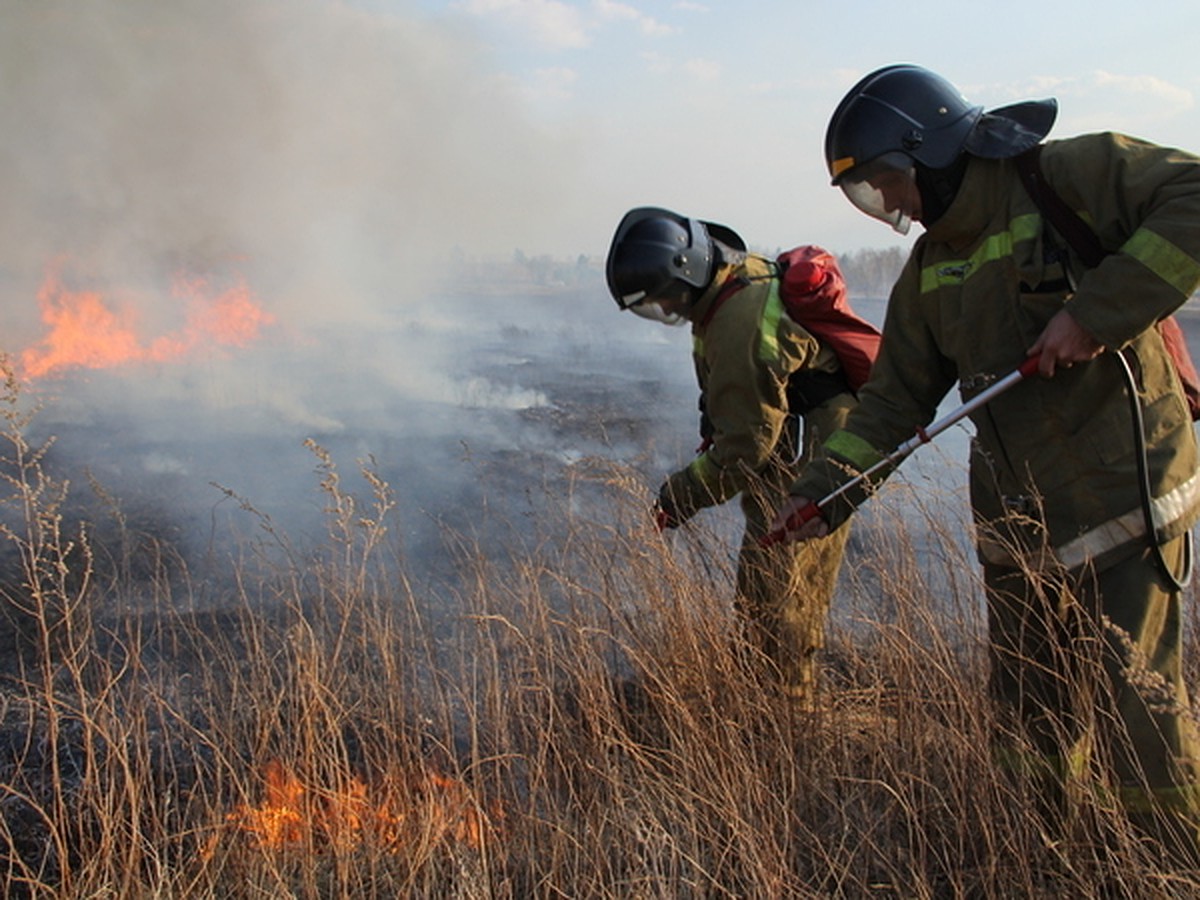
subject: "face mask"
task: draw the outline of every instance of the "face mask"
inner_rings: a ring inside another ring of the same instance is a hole
[[[653,295],[641,294],[640,296],[632,295],[622,298],[622,306],[641,317],[667,325],[679,325],[687,321],[687,313],[696,298],[690,288],[676,280],[659,289]]]
[[[891,152],[857,167],[842,177],[839,183],[844,193],[856,207],[865,213],[889,224],[899,235],[907,234],[914,219],[920,216],[920,195],[917,187],[915,165],[910,157],[900,152]]]
[[[679,311],[675,310],[675,301],[658,299],[645,299],[627,307],[630,311],[643,318],[663,324],[673,326],[679,325],[686,321],[686,317]]]

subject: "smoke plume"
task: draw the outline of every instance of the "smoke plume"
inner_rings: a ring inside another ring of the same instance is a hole
[[[321,321],[413,302],[449,248],[509,252],[539,227],[532,213],[555,193],[555,177],[568,177],[569,153],[525,121],[518,105],[478,64],[482,49],[438,23],[410,15],[370,13],[325,0],[194,0],[165,4],[149,0],[7,3],[0,14],[0,111],[6,134],[0,150],[0,187],[6,203],[0,226],[0,256],[7,288],[29,288],[47,262],[66,253],[83,277],[130,285],[181,267],[201,271],[246,267],[253,271],[267,300],[289,316]]]
[[[672,400],[660,373],[690,381],[686,344],[659,366],[661,336],[618,317],[594,272],[570,298],[489,292],[485,274],[474,295],[445,289],[463,267],[489,255],[507,260],[554,229],[554,199],[574,173],[572,142],[533,125],[506,84],[489,73],[486,50],[464,29],[395,5],[389,15],[333,0],[98,0],[0,4],[0,197],[0,284],[7,316],[3,351],[23,365],[46,409],[39,422],[58,437],[57,458],[87,467],[118,494],[135,486],[173,515],[212,508],[211,481],[265,505],[320,505],[297,496],[314,463],[301,444],[310,437],[340,452],[342,463],[373,455],[421,510],[464,509],[485,489],[459,463],[494,453],[535,468],[542,453],[565,465],[596,446],[562,430],[570,387],[596,390],[596,375],[619,371],[633,383],[644,416]],[[602,348],[615,342],[629,357],[615,365]],[[691,420],[695,401],[688,390],[684,413]]]

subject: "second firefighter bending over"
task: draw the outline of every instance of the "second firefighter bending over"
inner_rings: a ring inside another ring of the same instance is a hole
[[[774,260],[748,251],[745,242],[731,229],[655,207],[639,207],[625,214],[616,231],[607,260],[607,285],[620,308],[665,324],[692,323],[694,364],[700,388],[702,449],[693,461],[669,477],[660,489],[656,511],[660,528],[677,528],[701,510],[740,496],[746,525],[739,554],[736,603],[749,641],[773,678],[796,697],[811,701],[817,679],[816,654],[823,645],[825,622],[849,530],[841,527],[816,543],[764,546],[762,540],[787,489],[825,439],[842,427],[873,361],[879,339],[878,331],[850,311],[840,270],[831,255],[815,246],[800,247]]]

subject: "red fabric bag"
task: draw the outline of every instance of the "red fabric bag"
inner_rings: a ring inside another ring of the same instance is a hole
[[[868,378],[879,348],[881,337],[879,330],[856,314],[850,306],[844,278],[834,256],[818,246],[806,245],[782,253],[777,259],[781,269],[781,299],[790,317],[820,340],[829,344],[838,357],[852,390],[857,392]]]

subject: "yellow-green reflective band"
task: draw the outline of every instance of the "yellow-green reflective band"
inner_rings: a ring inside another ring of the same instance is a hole
[[[704,338],[697,334],[693,334],[693,354],[695,357],[702,358],[704,357]]]
[[[1186,784],[1177,786],[1161,788],[1150,788],[1130,786],[1121,786],[1119,790],[1120,805],[1129,812],[1152,812],[1158,810],[1200,812],[1200,786],[1193,784]]]
[[[1143,226],[1138,229],[1122,247],[1122,252],[1136,259],[1186,297],[1190,296],[1200,283],[1200,264],[1185,252],[1168,240]]]
[[[721,470],[711,459],[707,451],[698,456],[689,464],[688,469],[693,478],[705,489],[710,489],[719,483]]]
[[[770,283],[768,298],[764,308],[760,328],[759,359],[765,362],[773,362],[778,360],[780,352],[778,338],[779,323],[784,311],[779,289],[779,279],[773,278]]]
[[[1000,746],[992,748],[992,756],[997,766],[1007,771],[1033,778],[1049,778],[1055,781],[1062,781],[1069,777],[1080,778],[1086,773],[1089,754],[1087,747],[1074,747],[1067,755],[1051,754],[1042,754],[1009,747]]]
[[[865,470],[882,460],[884,456],[867,442],[861,438],[847,431],[841,430],[833,433],[824,444],[826,451],[835,454],[851,463],[854,467],[860,470]]]
[[[1050,778],[1057,781],[1063,779],[1067,771],[1067,764],[1063,757],[1055,755],[1045,755],[1026,752],[1007,747],[999,747],[992,750],[992,756],[997,766],[1006,771],[1028,777]]]
[[[989,236],[970,257],[960,260],[947,260],[923,268],[921,274],[921,292],[927,293],[948,285],[960,285],[977,272],[985,265],[1011,255],[1014,245],[1019,241],[1035,239],[1040,223],[1040,216],[1032,213],[1016,217],[1011,221],[1008,230]]]

